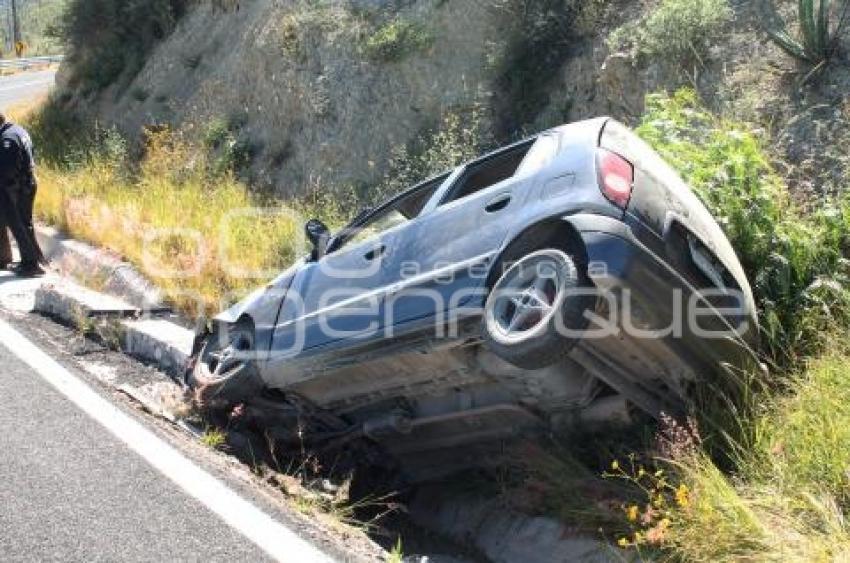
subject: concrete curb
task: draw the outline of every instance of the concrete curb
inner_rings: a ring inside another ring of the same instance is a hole
[[[191,351],[195,335],[192,331],[166,319],[141,318],[142,310],[116,298],[96,292],[65,279],[42,285],[36,292],[34,310],[54,317],[65,323],[97,334],[107,343],[115,346],[125,353],[154,366],[181,382]]]
[[[67,237],[51,226],[36,225],[36,237],[46,256],[60,271],[62,275],[85,281],[89,280],[109,294],[113,295],[134,306],[147,312],[163,312],[169,310],[160,291],[140,274],[132,265],[119,259],[107,251]]]
[[[459,542],[470,544],[495,563],[511,563],[519,561],[526,563],[629,561],[613,551],[613,547],[600,540],[573,531],[564,525],[550,518],[529,516],[505,508],[498,499],[485,499],[448,493],[439,487],[427,487],[417,493],[409,507],[410,514],[415,523]]]
[[[74,285],[71,292],[72,283],[63,281],[47,283],[36,290],[35,299],[35,307],[38,311],[55,317],[72,324],[78,324],[87,319],[98,317],[120,318],[135,317],[140,314],[140,309],[112,296],[106,295],[81,286]],[[57,284],[66,285],[68,286],[57,290]]]

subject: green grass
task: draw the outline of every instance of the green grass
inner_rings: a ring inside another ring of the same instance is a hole
[[[212,449],[218,449],[225,445],[227,441],[227,434],[219,429],[210,427],[204,433],[201,437],[200,440],[202,444]]]
[[[387,563],[402,563],[404,560],[404,555],[402,541],[400,536],[390,552],[387,557]]]
[[[693,502],[674,511],[669,532],[663,543],[666,552],[683,561],[839,561],[850,552],[850,529],[846,520],[850,510],[850,407],[850,355],[836,352],[814,361],[790,380],[790,391],[763,397],[763,413],[751,421],[756,439],[751,446],[740,450],[737,471],[732,475],[722,474],[708,457],[700,456],[677,461],[677,476],[692,489]]]
[[[369,36],[364,38],[363,51],[368,57],[376,61],[391,62],[399,61],[413,53],[429,49],[433,45],[434,39],[432,33],[419,23],[400,19],[396,19],[381,26]]]
[[[753,459],[745,471],[786,495],[800,494],[806,484],[816,484],[819,490],[830,495],[844,511],[850,510],[850,368],[845,355],[837,352],[809,363],[808,367],[789,382],[790,391],[776,400],[768,414],[758,420],[755,426],[755,445]]]

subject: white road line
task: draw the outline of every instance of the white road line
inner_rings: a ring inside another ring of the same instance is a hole
[[[295,562],[325,562],[331,559],[254,505],[241,497],[223,483],[195,464],[128,415],[124,413],[55,361],[7,323],[0,319],[0,342],[89,416],[108,430],[160,472],[272,557],[280,561]]]

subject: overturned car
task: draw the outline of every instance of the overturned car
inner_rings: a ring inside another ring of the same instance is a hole
[[[419,184],[376,208],[360,213],[348,226],[333,235],[320,221],[310,220],[305,230],[314,250],[264,288],[217,317],[211,331],[198,341],[196,359],[186,378],[204,401],[242,402],[257,397],[277,402],[307,424],[306,439],[315,447],[352,439],[372,440],[420,475],[481,462],[491,447],[522,436],[563,432],[584,424],[628,422],[640,413],[654,417],[682,412],[695,391],[734,370],[754,365],[758,327],[751,289],[731,245],[705,207],[676,174],[652,149],[616,120],[600,118],[554,128]]]

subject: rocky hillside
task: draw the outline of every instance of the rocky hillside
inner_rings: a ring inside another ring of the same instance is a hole
[[[380,183],[400,162],[426,153],[433,142],[448,143],[440,131],[449,125],[482,147],[469,147],[461,139],[459,152],[418,167],[430,168],[475,153],[479,148],[568,121],[607,113],[632,123],[642,114],[645,93],[687,85],[696,88],[708,105],[734,117],[764,125],[777,157],[803,190],[834,190],[847,169],[841,151],[812,151],[812,143],[840,144],[848,129],[850,110],[844,102],[850,75],[843,66],[809,78],[803,86],[797,64],[766,39],[764,2],[711,0],[339,0],[312,2],[297,0],[150,0],[146,12],[138,12],[138,2],[108,2],[96,12],[93,2],[75,2],[70,17],[70,60],[64,71],[65,103],[94,112],[101,123],[114,124],[133,138],[146,126],[170,124],[201,140],[226,130],[242,171],[251,184],[283,195],[302,194],[311,186],[354,187],[362,193]],[[114,27],[103,29],[104,9],[115,21]]]

